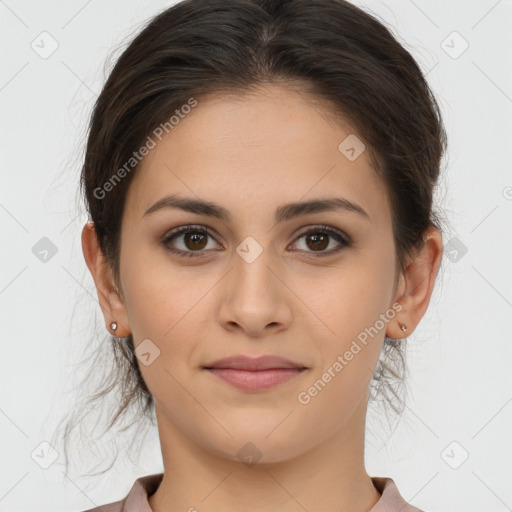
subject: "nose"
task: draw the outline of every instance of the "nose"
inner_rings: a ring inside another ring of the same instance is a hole
[[[293,318],[292,300],[293,294],[286,285],[286,281],[291,278],[284,265],[280,265],[278,260],[272,257],[272,250],[264,249],[254,258],[254,247],[242,245],[233,257],[232,267],[222,284],[221,297],[221,304],[219,310],[219,320],[225,329],[231,331],[241,330],[247,337],[260,338],[272,333],[277,333],[288,328]],[[241,249],[250,248],[244,253]]]

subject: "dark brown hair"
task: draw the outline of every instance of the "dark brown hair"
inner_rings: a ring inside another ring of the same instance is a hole
[[[111,72],[96,102],[90,123],[81,178],[81,189],[102,250],[111,266],[118,288],[122,290],[119,274],[120,229],[126,194],[138,166],[126,172],[126,164],[154,131],[191,100],[199,102],[208,95],[224,92],[242,94],[271,83],[293,86],[319,99],[350,125],[367,147],[374,170],[386,188],[391,204],[397,269],[403,270],[408,257],[421,247],[425,230],[432,225],[441,230],[439,214],[433,209],[433,195],[446,145],[446,137],[438,105],[417,63],[381,21],[345,0],[185,0],[167,9],[151,19],[124,51]],[[153,418],[153,399],[140,373],[131,335],[121,340],[111,337],[110,355],[97,354],[102,366],[109,357],[111,365],[95,394],[77,408],[82,417],[114,390],[119,390],[115,414],[110,417],[108,430],[132,407],[136,407],[140,417]],[[380,359],[372,380],[373,399],[379,396],[398,413],[403,407],[399,390],[403,380],[405,343],[386,337]],[[125,171],[102,198],[98,192],[124,165]],[[72,417],[66,425],[64,440],[82,420]]]

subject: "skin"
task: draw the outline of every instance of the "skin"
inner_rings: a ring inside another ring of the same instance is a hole
[[[136,347],[147,338],[161,351],[150,365],[138,364],[154,399],[164,465],[164,479],[149,501],[152,510],[249,511],[367,511],[381,498],[364,467],[364,436],[369,384],[386,334],[396,339],[412,333],[427,309],[442,256],[442,235],[433,227],[426,232],[424,248],[408,262],[406,272],[397,274],[389,201],[383,185],[371,167],[367,150],[352,162],[338,150],[338,144],[354,131],[346,124],[329,116],[326,105],[303,93],[271,84],[247,96],[214,95],[204,99],[145,157],[129,189],[122,223],[120,267],[121,287],[119,291],[98,244],[92,222],[83,226],[82,245],[86,262],[95,282],[107,329],[112,321],[118,322],[117,337],[133,334]],[[291,380],[265,392],[240,391],[201,368],[214,360],[236,354],[275,354],[304,364],[309,369]],[[298,402],[298,393],[307,390],[347,350],[360,333],[398,302],[403,307],[325,387],[305,405]],[[370,217],[343,210],[309,214],[275,225],[274,210],[285,203],[335,196],[345,198],[363,207]],[[228,222],[176,209],[161,210],[145,217],[143,212],[168,194],[209,200],[229,209],[233,219]],[[174,228],[189,224],[208,226],[214,235],[196,246],[180,234],[171,244],[184,251],[203,251],[203,256],[186,258],[167,252],[160,241]],[[347,247],[333,238],[318,250],[302,232],[325,224],[350,236],[353,244]],[[235,250],[250,235],[262,247],[262,254],[249,264]],[[241,461],[236,453],[250,441],[262,456],[252,466]],[[342,248],[326,257],[315,255]],[[400,330],[399,323],[408,326],[405,334]]]

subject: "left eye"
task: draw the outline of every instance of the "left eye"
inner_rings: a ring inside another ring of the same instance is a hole
[[[313,251],[305,251],[316,253],[315,256],[327,256],[327,255],[339,252],[342,248],[350,246],[350,240],[347,236],[326,226],[324,226],[309,230],[298,236],[297,240],[304,239],[304,243],[309,249],[313,248]],[[333,238],[341,247],[333,250],[325,251],[328,246]]]
[[[203,256],[207,245],[207,237],[215,238],[208,228],[200,226],[184,226],[175,230],[165,237],[161,242],[165,249],[170,252],[180,256],[191,257]],[[319,226],[299,234],[296,240],[304,240],[305,247],[313,250],[305,250],[305,252],[318,253],[314,256],[324,256],[338,252],[344,248],[350,246],[351,242],[348,236],[327,226]],[[329,246],[333,238],[341,247],[337,249],[326,251]],[[183,237],[182,243],[184,248],[177,248],[173,241]]]

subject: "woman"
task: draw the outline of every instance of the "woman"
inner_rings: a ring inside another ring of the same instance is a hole
[[[446,142],[439,108],[416,62],[379,21],[350,3],[339,0],[185,0],[157,15],[123,52],[98,98],[91,121],[81,180],[91,220],[83,227],[82,245],[86,263],[94,279],[107,330],[130,362],[121,412],[134,400],[156,416],[165,472],[138,478],[126,498],[91,511],[181,511],[419,511],[404,500],[391,477],[369,477],[364,464],[365,421],[372,385],[382,390],[402,356],[404,339],[414,331],[428,307],[442,255],[442,238],[432,199]]]

